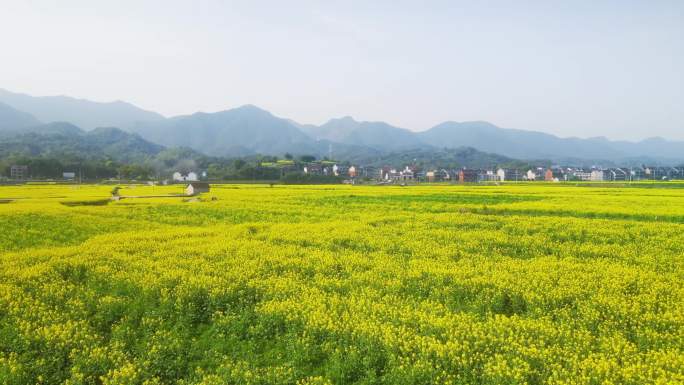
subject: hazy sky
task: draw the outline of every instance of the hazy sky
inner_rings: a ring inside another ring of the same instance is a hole
[[[657,135],[684,140],[684,0],[548,1],[186,1],[0,0],[0,88],[37,95],[63,94],[100,101],[124,100],[168,116],[203,111],[211,112],[253,103],[276,114],[302,122],[320,124],[332,117],[351,115],[360,120],[380,120],[419,131],[446,120],[487,120],[500,126],[539,130],[565,136],[599,136],[636,139]]]

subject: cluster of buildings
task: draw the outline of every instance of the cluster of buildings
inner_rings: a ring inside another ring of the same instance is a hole
[[[177,183],[180,182],[196,182],[200,180],[199,175],[193,171],[187,172],[188,173],[183,173],[179,171],[177,171],[172,174],[172,178],[173,182]],[[206,178],[206,172],[203,172],[202,176]]]
[[[9,172],[9,179],[14,180],[20,181],[27,180],[31,179],[30,168],[26,165],[11,165]],[[67,181],[74,181],[77,177],[77,173],[74,171],[63,171],[62,178]]]
[[[675,167],[655,166],[623,167],[612,167],[608,168],[598,167],[585,168],[579,167],[535,167],[523,169],[505,168],[474,169],[466,168],[455,169],[445,168],[423,170],[416,166],[411,165],[400,168],[387,166],[379,167],[337,164],[328,161],[297,164],[293,162],[277,166],[284,172],[300,172],[305,174],[341,177],[352,183],[359,179],[374,180],[381,183],[434,182],[469,183],[532,181],[561,182],[572,181],[588,181],[601,182],[606,181],[625,182],[650,180],[655,181],[684,180],[684,166]],[[161,183],[181,183],[185,184],[206,181],[208,177],[207,172],[185,172],[177,171],[172,174],[172,178]],[[28,165],[11,165],[10,170],[10,178],[14,180],[25,180],[30,178]],[[64,172],[63,180],[76,180],[76,172]]]
[[[666,180],[679,180],[684,179],[684,166],[678,167],[644,166],[637,167],[615,167],[607,168],[595,167],[589,168],[567,167],[561,167],[541,168],[530,169],[521,174],[520,170],[500,169],[496,171],[500,181],[522,180],[523,181],[547,181],[551,182],[574,181],[619,181],[623,182],[649,180],[661,181]]]
[[[644,166],[636,167],[616,167],[608,168],[594,167],[590,168],[574,167],[537,167],[526,169],[496,168],[488,169],[440,169],[422,170],[415,166],[406,166],[402,168],[384,167],[346,166],[336,165],[329,167],[325,167],[318,164],[307,164],[302,171],[306,174],[330,175],[350,177],[350,179],[361,178],[371,179],[387,183],[424,182],[441,182],[466,183],[524,181],[540,181],[553,182],[576,181],[631,181],[654,180],[658,181],[669,180],[684,180],[684,166],[678,167]]]
[[[309,163],[304,166],[302,171],[306,174],[315,175],[338,176],[347,176],[351,178],[355,178],[359,176],[356,166],[349,166],[334,164],[330,165],[326,165],[321,163]]]

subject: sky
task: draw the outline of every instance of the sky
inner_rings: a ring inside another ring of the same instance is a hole
[[[419,132],[444,121],[486,120],[502,127],[536,130],[558,135],[635,140],[655,136],[684,140],[684,0],[462,1],[287,1],[131,0],[103,1],[81,0],[0,0],[0,88],[35,95],[65,95],[98,101],[123,100],[168,116],[204,111],[210,113],[250,103],[301,123],[321,124],[331,118],[350,115],[358,120],[383,121]]]

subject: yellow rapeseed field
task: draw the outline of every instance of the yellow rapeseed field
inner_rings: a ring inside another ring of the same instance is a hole
[[[108,201],[112,186],[36,185],[0,186],[0,384],[661,384],[684,383],[684,184],[612,186],[533,184],[490,186],[315,186],[217,185],[197,200],[184,197],[124,198],[181,193],[182,187],[121,186],[121,201]]]

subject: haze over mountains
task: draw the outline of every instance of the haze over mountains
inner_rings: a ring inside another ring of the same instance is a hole
[[[9,133],[41,135],[30,128],[52,122],[67,122],[86,130],[102,127],[117,127],[137,135],[119,137],[130,144],[143,139],[151,145],[162,145],[168,147],[188,147],[205,154],[218,156],[281,155],[287,152],[294,154],[310,154],[348,160],[381,159],[391,153],[418,151],[422,153],[467,147],[511,158],[530,160],[547,159],[561,163],[603,162],[626,163],[651,162],[668,164],[684,162],[684,142],[668,141],[661,138],[651,138],[638,142],[614,141],[601,137],[584,139],[578,138],[563,138],[540,132],[501,128],[486,122],[445,122],[421,132],[395,127],[384,122],[359,122],[348,116],[331,120],[320,126],[302,124],[276,116],[255,106],[249,105],[214,113],[199,112],[194,114],[167,118],[124,102],[102,103],[62,96],[37,97],[0,90],[0,130],[6,138]],[[71,139],[87,138],[89,134],[72,132]]]
[[[71,123],[83,129],[88,130],[104,126],[128,129],[138,121],[152,121],[165,119],[162,115],[141,109],[128,103],[120,101],[102,103],[65,96],[46,96],[36,97],[24,94],[11,92],[0,88],[0,102],[19,110],[30,114],[37,119],[44,122],[62,121]]]
[[[282,154],[289,151],[294,151],[299,153],[315,151],[312,139],[289,121],[275,117],[268,112],[253,106],[248,105],[239,108],[213,113],[198,112],[191,115],[173,117],[168,119],[149,122],[140,122],[131,129],[151,141],[171,147],[186,146],[211,155],[244,155],[253,153],[272,154]]]
[[[312,138],[319,140],[326,140],[351,145],[357,145],[371,147],[386,151],[394,151],[426,146],[425,144],[418,140],[415,133],[407,129],[395,127],[383,122],[359,122],[348,116],[337,119],[332,119],[326,123],[320,126],[308,126],[305,130]]]
[[[25,112],[20,111],[10,106],[0,102],[0,131],[20,130],[22,129],[40,124],[40,121],[30,114]]]

